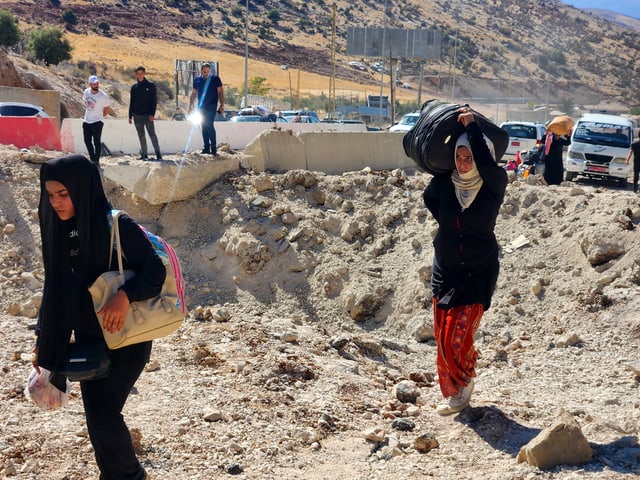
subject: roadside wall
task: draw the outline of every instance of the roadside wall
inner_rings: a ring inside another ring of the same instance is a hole
[[[400,168],[413,168],[417,165],[405,154],[402,143],[404,132],[303,132],[294,134],[284,131],[265,131],[245,148],[244,152],[252,168],[258,171],[304,169],[324,172],[331,175],[341,174],[347,171],[356,171],[368,167],[377,170]]]
[[[217,144],[228,144],[233,150],[242,150],[256,137],[264,131],[275,129],[289,131],[293,133],[316,131],[362,131],[367,129],[364,125],[354,124],[276,124],[269,122],[247,122],[243,123],[227,122],[215,122]],[[156,120],[155,128],[162,154],[176,154],[188,151],[198,151],[202,149],[203,144],[200,126],[195,126],[188,122],[164,120]],[[127,119],[116,119],[106,118],[101,140],[111,152],[129,155],[137,155],[140,149],[140,145],[134,125],[129,123]],[[87,154],[86,148],[83,141],[82,126],[82,119],[64,119],[60,133],[63,150],[73,152]],[[153,148],[147,134],[147,143],[149,154],[153,155]]]
[[[376,170],[400,168],[415,168],[415,163],[405,155],[402,143],[404,132],[368,132],[363,125],[351,124],[286,124],[218,122],[216,126],[218,143],[228,143],[233,150],[242,150],[250,166],[258,171],[304,169],[334,174],[340,174],[346,171],[356,171],[368,167]],[[186,151],[199,151],[202,147],[201,129],[186,122],[158,120],[155,126],[163,155],[174,155]],[[138,155],[139,144],[134,125],[123,119],[106,119],[102,140],[112,153]],[[62,150],[87,154],[82,137],[82,119],[64,119],[61,131]],[[152,143],[147,139],[149,154],[153,155]]]
[[[43,149],[48,150],[61,150],[61,144],[57,121],[55,118],[30,117],[0,117],[0,144],[9,145],[13,145],[19,148],[25,148],[29,149],[37,145]]]

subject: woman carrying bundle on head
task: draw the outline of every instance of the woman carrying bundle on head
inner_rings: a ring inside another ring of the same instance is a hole
[[[494,232],[497,216],[505,195],[507,175],[504,169],[497,165],[489,146],[470,108],[462,107],[457,120],[465,127],[465,131],[457,140],[455,148],[455,169],[451,172],[435,175],[423,193],[425,205],[433,215],[439,227],[433,242],[434,250],[432,278],[434,329],[437,345],[437,367],[440,389],[447,402],[437,407],[437,412],[442,415],[457,413],[468,405],[473,391],[477,353],[474,347],[474,336],[484,312],[489,308],[499,273],[499,248]]]

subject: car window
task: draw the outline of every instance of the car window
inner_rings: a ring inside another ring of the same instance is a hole
[[[508,133],[510,137],[526,138],[531,139],[537,139],[537,131],[535,126],[522,125],[516,124],[509,124],[502,127]]]
[[[414,125],[419,117],[419,115],[406,115],[404,116],[403,116],[399,123],[402,125]]]
[[[38,114],[38,109],[30,107],[14,105],[4,105],[0,107],[0,115],[7,116],[32,116]]]

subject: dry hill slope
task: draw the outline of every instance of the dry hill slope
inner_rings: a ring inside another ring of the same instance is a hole
[[[337,0],[337,74],[339,78],[357,80],[359,73],[346,67],[346,32],[348,27],[361,26],[380,27],[386,23],[389,28],[436,28],[444,32],[441,61],[426,63],[425,72],[446,84],[455,50],[457,75],[466,75],[480,86],[496,78],[502,81],[499,96],[544,98],[549,79],[552,98],[571,97],[576,104],[591,103],[598,99],[621,100],[628,104],[638,103],[640,99],[637,63],[639,45],[637,32],[562,4],[556,0],[495,0],[488,2],[477,0],[411,0],[404,2],[374,0],[355,4]],[[82,35],[96,35],[96,19],[105,20],[111,25],[114,38],[130,37],[141,39],[155,38],[177,44],[190,45],[203,51],[223,51],[244,57],[244,9],[236,2],[225,0],[213,3],[203,0],[195,6],[187,2],[176,1],[168,8],[153,2],[127,3],[100,0],[91,4],[71,1],[58,8],[47,6],[33,0],[9,1],[2,6],[17,15],[26,30],[37,24],[61,24],[60,17],[63,8],[73,8],[79,22],[72,30]],[[250,2],[250,56],[252,60],[291,67],[327,76],[330,69],[331,7],[326,2]],[[403,81],[416,82],[423,64],[403,60],[401,73]],[[79,40],[74,61],[92,61],[101,66],[104,58],[100,51],[83,51]],[[173,76],[173,63],[167,63],[159,74],[170,80]],[[141,45],[140,60],[153,57],[152,50]],[[369,73],[360,80],[376,85],[376,75]],[[477,95],[477,87],[457,93],[461,96]],[[109,69],[131,66],[104,64]]]

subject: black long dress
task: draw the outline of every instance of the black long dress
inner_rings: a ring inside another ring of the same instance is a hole
[[[571,144],[570,139],[553,134],[553,139],[548,153],[545,157],[544,162],[545,167],[543,176],[548,185],[559,185],[563,180],[564,173],[563,160],[563,147]]]

